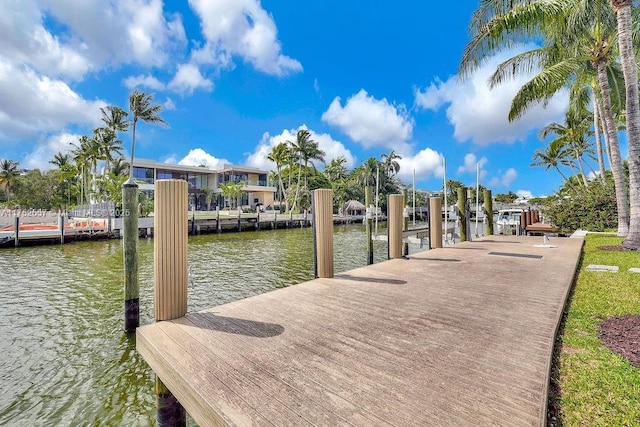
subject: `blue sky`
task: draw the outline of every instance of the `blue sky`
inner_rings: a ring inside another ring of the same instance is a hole
[[[557,172],[530,167],[534,151],[544,146],[537,136],[540,127],[563,119],[567,95],[556,96],[545,109],[536,106],[519,122],[508,124],[505,115],[513,95],[525,80],[509,83],[489,92],[485,80],[501,58],[495,58],[464,83],[455,76],[468,35],[468,23],[477,2],[458,2],[454,8],[445,2],[310,0],[299,2],[279,0],[207,0],[176,1],[146,0],[26,0],[0,2],[0,158],[16,159],[25,168],[50,168],[48,162],[57,151],[69,151],[78,137],[101,125],[99,108],[110,104],[127,108],[128,93],[135,87],[153,94],[155,102],[163,105],[168,129],[141,123],[136,136],[136,156],[163,162],[216,166],[227,163],[273,169],[265,157],[273,145],[294,137],[299,127],[307,127],[329,160],[343,154],[351,167],[393,150],[402,155],[400,178],[411,184],[414,169],[418,188],[435,190],[442,187],[442,159],[446,157],[447,177],[475,186],[477,162],[481,168],[481,183],[496,193],[512,191],[535,196],[551,194],[562,181]],[[121,135],[127,155],[130,148],[130,134]]]

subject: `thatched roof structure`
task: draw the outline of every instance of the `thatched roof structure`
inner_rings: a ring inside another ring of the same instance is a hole
[[[348,200],[343,207],[342,211],[347,215],[362,215],[364,214],[366,209],[365,205],[360,202],[356,200]]]

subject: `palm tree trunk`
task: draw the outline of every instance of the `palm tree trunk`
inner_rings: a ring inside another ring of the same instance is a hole
[[[554,165],[555,168],[567,184],[574,192],[578,191],[576,189],[571,182],[563,173],[560,168],[556,165]]]
[[[293,204],[292,205],[292,209],[294,209],[297,207],[300,185],[301,176],[302,166],[301,164],[298,164],[299,169],[298,174],[298,179],[296,185],[296,192],[294,198]]]
[[[610,88],[608,81],[606,61],[598,61],[597,66],[598,80],[602,98],[603,108],[602,113],[604,120],[610,154],[611,167],[614,179],[618,217],[618,228],[617,232],[618,236],[626,236],[629,231],[629,224],[628,201],[623,168],[615,125],[611,107]]]
[[[592,88],[593,100],[593,108],[594,128],[595,134],[596,150],[600,175],[603,182],[605,181],[605,170],[602,143],[600,131],[601,131],[599,110],[598,103],[596,99],[596,91],[595,87]]]
[[[626,97],[629,175],[630,191],[630,221],[627,239],[623,242],[623,246],[630,249],[640,250],[640,117],[638,87],[638,74],[632,42],[632,20],[633,0],[615,0],[611,2],[616,11],[618,28],[618,40],[622,67],[625,80]]]

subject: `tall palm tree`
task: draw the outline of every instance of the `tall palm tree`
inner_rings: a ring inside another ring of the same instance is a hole
[[[153,104],[153,95],[141,92],[136,89],[129,95],[129,111],[132,116],[132,139],[130,165],[129,182],[133,182],[133,164],[135,144],[136,130],[138,119],[151,124],[166,125],[166,123],[164,119],[159,116],[162,111],[162,106],[158,104]]]
[[[71,163],[71,155],[66,153],[58,152],[57,152],[52,160],[49,161],[49,163],[54,165],[58,168],[62,168],[62,167]]]
[[[298,161],[298,180],[296,184],[296,192],[294,197],[293,206],[296,207],[299,199],[300,184],[302,171],[302,167],[305,166],[305,188],[308,188],[307,183],[307,170],[308,163],[312,160],[316,160],[323,161],[324,152],[318,148],[318,143],[311,139],[311,135],[309,131],[305,129],[299,129],[297,133],[295,142],[287,141],[291,148],[292,157],[295,157]],[[312,162],[313,167],[315,167]]]
[[[618,30],[618,39],[621,63],[625,80],[628,147],[628,154],[630,198],[630,223],[627,237],[623,243],[624,247],[635,250],[640,250],[640,116],[638,86],[638,74],[632,38],[632,22],[633,0],[609,0],[616,14]]]
[[[275,163],[276,168],[278,177],[279,191],[279,200],[281,204],[285,193],[284,185],[282,177],[282,169],[283,165],[289,161],[290,154],[288,144],[284,142],[282,142],[273,147],[271,151],[267,156],[267,159]],[[288,201],[285,200],[285,211],[288,211]]]
[[[333,183],[346,178],[348,173],[346,165],[346,158],[343,156],[339,156],[339,157],[331,160],[330,164],[325,166],[325,170],[324,172],[327,177],[329,181]]]
[[[101,119],[105,124],[107,128],[112,129],[117,135],[117,132],[127,132],[130,124],[127,119],[128,113],[120,107],[114,106],[108,106],[104,108],[100,108],[102,114]]]
[[[397,160],[403,159],[402,157],[396,154],[394,149],[388,154],[382,154],[381,158],[384,164],[384,169],[388,176],[392,177],[397,174],[400,170],[400,166]]]
[[[10,197],[12,189],[14,185],[20,174],[19,163],[12,160],[4,159],[0,161],[0,184],[6,193],[8,198]]]
[[[105,162],[103,173],[106,176],[110,169],[111,162],[114,162],[114,154],[119,156],[122,155],[122,141],[118,139],[116,134],[113,129],[107,128],[98,128],[94,130],[94,138],[97,145],[99,160],[104,160]]]
[[[537,160],[532,163],[531,166],[542,166],[547,170],[552,167],[556,169],[566,183],[570,186],[572,190],[576,191],[575,187],[570,183],[569,179],[565,176],[560,167],[563,163],[563,159],[565,159],[567,155],[567,146],[560,140],[554,140],[546,148],[536,150],[532,160]]]

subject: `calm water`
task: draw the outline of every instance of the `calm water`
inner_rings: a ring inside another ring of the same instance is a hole
[[[123,333],[123,265],[121,240],[102,241],[0,250],[0,425],[135,425],[146,426],[155,424],[154,374],[135,350],[135,342]],[[313,273],[312,230],[308,228],[196,236],[189,239],[189,262],[194,278],[194,286],[189,288],[189,311],[199,310],[312,279]],[[364,226],[337,226],[334,237],[335,273],[366,265]],[[139,247],[141,314],[141,324],[152,323],[153,261],[153,239],[141,239]],[[386,260],[386,242],[375,242],[375,261]],[[411,252],[422,250],[411,245]]]

